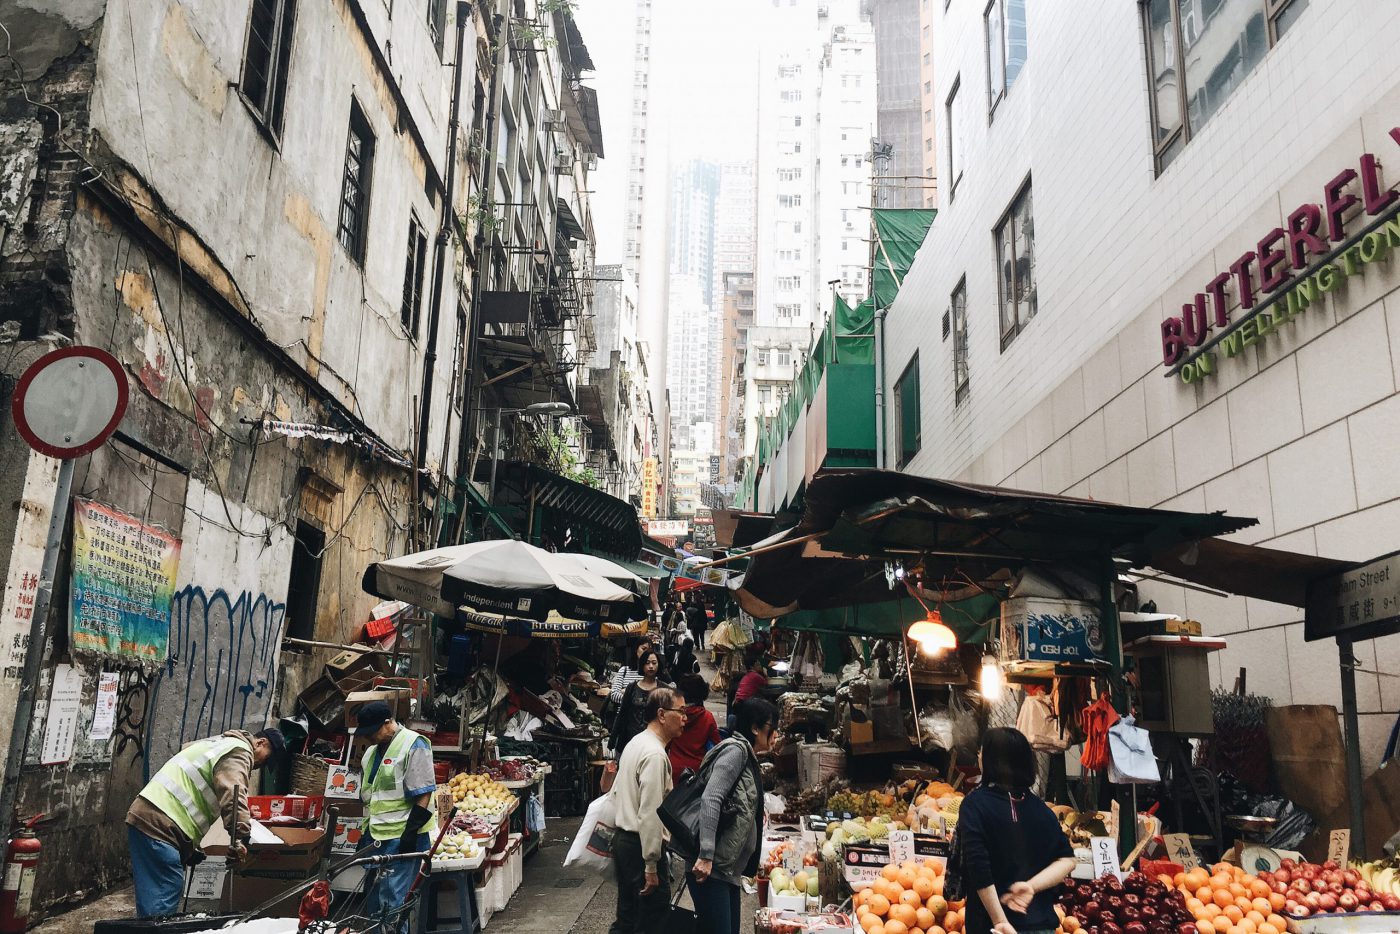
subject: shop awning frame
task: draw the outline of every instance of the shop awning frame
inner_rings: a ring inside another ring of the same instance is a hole
[[[1128,506],[1083,499],[921,477],[884,470],[852,470],[816,475],[808,486],[803,516],[795,526],[757,545],[749,569],[739,583],[737,597],[748,612],[775,611],[775,616],[801,609],[824,609],[890,599],[883,565],[890,560],[922,562],[927,580],[961,576],[990,576],[1003,569],[1035,564],[1081,566],[1096,572],[1115,557],[1133,566],[1147,566],[1152,555],[1252,526],[1256,519]],[[770,547],[792,541],[792,547]]]

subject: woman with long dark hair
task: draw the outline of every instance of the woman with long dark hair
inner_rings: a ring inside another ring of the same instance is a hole
[[[966,934],[1048,934],[1058,927],[1058,918],[1054,909],[1055,891],[1076,865],[1073,851],[1054,814],[1030,789],[1036,775],[1034,754],[1025,736],[1013,728],[992,728],[985,734],[979,755],[982,782],[964,799],[960,809],[949,872],[960,875],[967,897]]]
[[[640,655],[638,661],[641,677],[626,687],[614,721],[608,746],[619,759],[629,740],[644,729],[648,722],[645,712],[648,697],[653,690],[662,685],[658,678],[660,667],[660,658],[656,650],[648,649]]]
[[[699,855],[686,878],[697,916],[697,930],[712,934],[740,934],[740,878],[756,874],[762,819],[762,781],[756,755],[768,751],[780,716],[774,704],[757,697],[737,704],[734,710],[735,725],[731,736],[710,750],[702,763],[699,774],[704,783],[699,830]]]

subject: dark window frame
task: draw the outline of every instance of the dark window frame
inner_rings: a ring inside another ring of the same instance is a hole
[[[417,340],[423,304],[424,281],[426,273],[427,239],[426,230],[418,218],[416,212],[410,211],[403,290],[400,320],[409,338]]]
[[[302,518],[297,518],[295,524],[289,583],[285,607],[285,638],[314,640],[316,636],[316,623],[327,536],[324,530]],[[310,651],[303,647],[291,647],[291,651]]]
[[[1019,260],[1015,252],[1017,240],[1014,225],[1011,239],[1012,249],[1011,257],[1016,310],[1015,320],[1009,329],[1006,325],[1006,304],[1008,300],[1003,273],[1007,259],[1003,254],[1003,231],[1008,224],[1015,224],[1023,199],[1032,198],[1031,262],[1034,263],[1034,223],[1032,181],[1029,176],[1018,189],[1005,211],[993,227],[993,235],[996,252],[996,274],[998,286],[998,306],[1000,345],[1003,352],[1030,324],[1038,314],[1038,291],[1035,286],[1033,267],[1030,278],[1034,302],[1028,303],[1030,310],[1023,320],[1019,312],[1022,302],[1021,296]]]
[[[1015,75],[1010,75],[1010,61],[1008,55],[1010,23],[1008,19],[1007,0],[988,0],[983,13],[983,27],[986,56],[988,103],[988,123],[992,122],[997,107],[1008,96],[1028,58],[1028,47],[1026,56],[1017,68]],[[992,54],[997,54],[1000,60],[1000,87],[994,87],[992,79]],[[1000,35],[992,37],[990,15],[995,6],[1000,16]],[[1022,16],[1025,17],[1025,5],[1021,4]]]
[[[955,163],[955,134],[957,127],[954,118],[954,107],[961,89],[961,74],[955,77],[951,90],[945,100],[945,125],[947,129],[950,186],[949,187],[949,201],[955,200],[956,189],[963,176],[963,167]]]
[[[441,58],[444,52],[447,17],[447,0],[429,0],[425,3],[426,11],[426,17],[425,22],[434,43],[437,54]]]
[[[1152,142],[1155,175],[1160,177],[1178,153],[1187,145],[1202,127],[1192,127],[1184,61],[1187,53],[1181,23],[1181,0],[1166,0],[1170,13],[1170,36],[1177,51],[1175,75],[1178,126],[1161,140],[1155,139],[1160,125],[1158,96],[1155,89],[1155,71],[1150,12],[1151,0],[1138,0],[1149,108],[1149,138]],[[1277,24],[1291,9],[1308,4],[1309,0],[1258,0],[1265,18],[1269,52],[1277,45],[1281,38]],[[1209,114],[1202,125],[1209,122]],[[1241,80],[1246,79],[1252,68]]]
[[[950,296],[950,327],[952,342],[955,405],[961,404],[967,397],[970,391],[970,373],[967,330],[967,279],[965,274],[960,280]]]
[[[921,449],[922,416],[920,394],[919,351],[916,350],[896,381],[894,386],[895,406],[895,423],[896,461],[897,469],[902,469],[914,459]],[[909,447],[906,443],[905,430],[905,406],[907,400],[912,400],[914,433],[913,446]],[[909,392],[909,381],[912,374],[912,393]]]
[[[337,221],[337,239],[356,263],[363,266],[366,258],[368,221],[372,192],[373,163],[376,145],[376,139],[367,117],[357,101],[352,96],[342,179],[342,188]]]
[[[279,145],[284,122],[289,68],[296,23],[296,0],[253,0],[249,8],[238,93],[259,127],[274,145]],[[258,73],[254,57],[259,45],[266,54],[263,74]],[[263,36],[258,27],[260,10],[265,16],[270,15],[269,35]]]

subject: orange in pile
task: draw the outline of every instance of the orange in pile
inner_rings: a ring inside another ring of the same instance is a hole
[[[951,904],[943,898],[944,881],[942,864],[927,858],[921,863],[910,861],[884,867],[879,878],[869,887],[855,893],[853,900],[857,921],[864,934],[953,934],[964,929],[963,902]]]
[[[1159,881],[1180,891],[1185,898],[1187,907],[1193,914],[1199,934],[1287,934],[1287,923],[1282,914],[1286,900],[1284,895],[1274,892],[1267,883],[1234,865],[1218,863],[1208,869],[1198,868],[1169,877],[1165,875],[1159,877]]]

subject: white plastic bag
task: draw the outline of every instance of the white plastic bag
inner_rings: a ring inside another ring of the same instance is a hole
[[[1129,716],[1121,719],[1108,730],[1110,757],[1108,772],[1109,781],[1116,784],[1148,784],[1160,781],[1160,774],[1157,762],[1151,746],[1150,735],[1147,730],[1137,727],[1133,718]]]
[[[612,859],[611,844],[614,831],[616,806],[612,794],[608,793],[594,800],[588,809],[563,864],[567,866],[575,862],[588,868],[602,869],[610,867]]]

